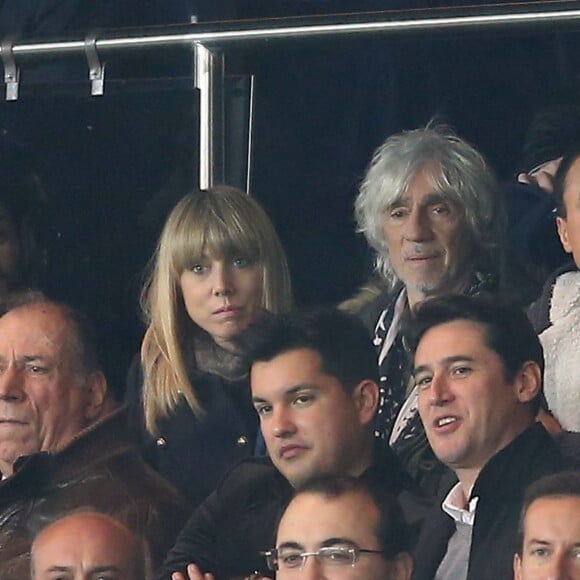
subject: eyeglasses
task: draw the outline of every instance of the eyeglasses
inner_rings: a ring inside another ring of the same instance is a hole
[[[275,548],[263,553],[266,558],[267,564],[270,570],[274,571],[283,570],[302,570],[306,563],[308,557],[313,556],[321,566],[344,567],[350,566],[354,567],[358,559],[361,554],[383,554],[383,551],[363,549],[357,547],[338,546],[334,547],[323,547],[314,552],[301,552],[297,550],[287,549],[279,550]]]

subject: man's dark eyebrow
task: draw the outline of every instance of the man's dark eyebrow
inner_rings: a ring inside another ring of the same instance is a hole
[[[287,397],[295,395],[301,391],[306,390],[319,390],[316,384],[309,383],[300,383],[290,388],[284,392],[284,396]],[[253,395],[252,400],[254,404],[259,403],[268,403],[269,401],[260,397],[254,396]]]
[[[304,547],[300,544],[296,542],[290,541],[286,541],[288,542],[284,542],[277,547],[278,550],[287,549],[289,549],[304,550]]]
[[[475,360],[472,356],[460,354],[444,358],[442,362],[443,362],[448,365],[448,364],[452,364],[458,362],[472,362]]]
[[[348,538],[340,537],[332,537],[334,538],[329,538],[325,540],[321,543],[321,547],[330,547],[338,545],[345,545],[351,547],[358,547],[357,543],[352,540]]]
[[[260,403],[268,403],[268,401],[262,398],[253,396],[252,399],[253,404]]]
[[[446,357],[440,361],[446,366],[458,362],[472,362],[476,359],[468,355],[463,355],[459,354],[454,356]],[[411,373],[414,378],[418,374],[432,369],[432,365],[421,365],[414,367]]]
[[[549,546],[550,544],[550,542],[546,540],[536,539],[537,538],[533,538],[529,540],[528,539],[527,545],[534,544],[534,545]]]
[[[411,372],[412,376],[414,377],[418,374],[422,372],[424,372],[431,369],[430,365],[419,365],[421,366],[414,367]]]

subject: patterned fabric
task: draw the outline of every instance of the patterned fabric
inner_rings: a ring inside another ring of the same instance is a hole
[[[400,334],[400,321],[407,306],[406,292],[402,288],[390,306],[385,309],[379,317],[375,330],[375,335],[373,341],[378,350],[380,400],[379,407],[375,423],[376,434],[388,442],[390,433],[399,412],[400,407],[406,397],[405,378],[408,374],[408,358]]]

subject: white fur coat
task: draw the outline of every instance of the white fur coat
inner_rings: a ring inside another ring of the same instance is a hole
[[[551,410],[566,430],[580,431],[580,271],[566,272],[558,277],[553,287],[550,308],[550,321],[552,325],[539,335],[543,346],[546,363],[544,382],[545,395]]]

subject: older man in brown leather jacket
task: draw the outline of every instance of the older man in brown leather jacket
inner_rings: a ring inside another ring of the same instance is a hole
[[[0,319],[0,468],[3,480],[0,484],[0,579],[5,580],[21,580],[29,577],[29,552],[34,532],[47,523],[72,510],[83,508],[112,515],[149,542],[154,565],[158,563],[172,544],[188,512],[184,502],[172,487],[144,464],[128,440],[124,410],[109,411],[111,407],[107,394],[107,383],[98,363],[91,329],[85,318],[74,310],[48,301],[38,294],[20,296]]]

